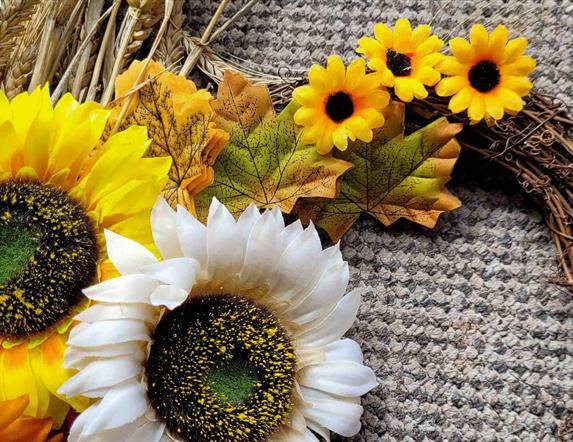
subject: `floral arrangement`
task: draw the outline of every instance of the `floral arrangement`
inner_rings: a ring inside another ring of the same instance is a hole
[[[268,86],[228,69],[219,80],[216,98],[163,63],[183,45],[173,27],[179,3],[167,0],[156,13],[157,1],[130,1],[123,38],[105,81],[96,61],[86,86],[77,71],[88,72],[87,36],[63,74],[44,57],[28,80],[28,93],[14,86],[14,73],[8,61],[34,47],[31,41],[9,52],[0,44],[0,74],[6,91],[0,93],[0,362],[0,441],[273,441],[330,440],[330,432],[349,437],[361,430],[361,397],[379,384],[356,342],[343,336],[352,325],[360,307],[361,290],[347,291],[350,275],[337,243],[364,212],[388,227],[402,218],[432,229],[442,213],[456,209],[462,203],[445,188],[462,148],[455,137],[468,127],[493,128],[522,111],[536,62],[524,53],[528,42],[501,25],[489,32],[479,23],[470,28],[468,41],[458,36],[445,43],[424,24],[413,29],[407,19],[399,19],[392,29],[382,22],[357,43],[357,57],[346,66],[337,54],[309,68],[307,83],[295,88],[287,105],[276,110]],[[141,17],[163,17],[148,58],[127,65],[124,61],[134,43],[134,27],[149,30]],[[27,9],[29,1],[4,6],[3,17],[26,16],[9,31],[15,34],[37,27],[46,35],[46,11]],[[435,97],[448,97],[441,116],[412,130],[409,109]],[[92,37],[101,23],[118,19],[114,5],[91,24]],[[180,73],[191,71],[201,54],[191,51]],[[316,227],[323,229],[336,244],[324,250]],[[59,52],[59,44],[38,45],[38,51]]]

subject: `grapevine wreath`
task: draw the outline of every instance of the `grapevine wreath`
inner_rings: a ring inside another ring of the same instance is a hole
[[[346,40],[356,55],[346,60],[337,54],[310,60],[305,73],[271,76],[243,62],[219,55],[211,44],[251,11],[257,0],[244,1],[226,16],[229,0],[213,4],[211,20],[199,36],[184,25],[192,13],[182,0],[3,0],[0,5],[0,441],[316,441],[362,434],[364,408],[360,399],[384,382],[363,356],[362,343],[385,338],[372,333],[357,340],[345,336],[355,323],[365,291],[358,272],[351,272],[340,246],[359,219],[369,218],[377,232],[410,222],[420,229],[439,229],[442,213],[454,218],[463,201],[446,188],[461,152],[501,165],[542,208],[555,245],[560,277],[551,282],[569,294],[573,283],[573,120],[564,104],[537,90],[530,76],[537,67],[526,40],[510,23],[462,23],[443,36],[428,23],[404,18],[386,20],[383,14],[355,40]],[[564,401],[561,427],[541,430],[539,439],[571,436],[570,402]],[[481,438],[461,432],[459,440]]]

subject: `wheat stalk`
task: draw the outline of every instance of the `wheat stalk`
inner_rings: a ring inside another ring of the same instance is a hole
[[[184,35],[182,29],[185,18],[183,11],[183,0],[174,0],[174,7],[169,24],[165,32],[164,36],[160,41],[154,59],[164,66],[175,65],[181,61],[185,57],[185,52],[183,42]]]

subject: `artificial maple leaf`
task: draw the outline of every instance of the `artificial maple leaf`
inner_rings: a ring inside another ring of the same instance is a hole
[[[299,198],[312,197],[334,198],[336,194],[336,182],[339,177],[353,165],[343,160],[317,154],[314,147],[304,145],[293,120],[293,115],[297,105],[291,102],[279,115],[275,116],[266,86],[254,86],[238,74],[227,72],[219,88],[218,99],[214,106],[218,113],[215,122],[230,131],[230,140],[214,164],[215,182],[196,197],[197,213],[200,219],[205,219],[212,197],[217,197],[235,215],[240,214],[249,204],[254,203],[261,208],[278,205],[283,212],[290,213]]]
[[[182,205],[195,212],[193,196],[213,182],[213,165],[219,153],[228,139],[228,133],[216,127],[216,123],[212,121],[214,113],[211,107],[212,96],[207,90],[198,90],[193,82],[166,70],[158,63],[151,60],[141,81],[142,87],[135,92],[119,130],[132,125],[147,126],[151,143],[146,153],[146,157],[158,157],[171,156],[173,160],[168,182],[162,193],[171,206]],[[132,89],[139,74],[144,66],[144,62],[136,61],[124,73],[117,77],[115,88],[116,99],[112,104],[112,113],[108,122],[108,129],[114,126],[127,99],[124,95]]]
[[[299,201],[295,210],[303,222],[313,221],[327,232],[333,241],[338,241],[362,213],[368,213],[388,227],[401,217],[430,228],[434,227],[440,214],[460,206],[460,201],[448,192],[444,187],[459,156],[460,147],[454,137],[463,127],[459,124],[451,124],[443,117],[408,136],[404,136],[404,104],[395,102],[385,110],[386,122],[384,127],[375,132],[371,143],[355,142],[345,151],[336,153],[338,157],[353,163],[355,167],[341,178],[339,196],[332,200],[313,198]]]

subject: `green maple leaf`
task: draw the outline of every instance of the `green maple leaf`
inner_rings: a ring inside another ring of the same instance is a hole
[[[218,98],[213,107],[218,116],[216,120],[218,125],[229,131],[230,137],[228,144],[219,155],[214,165],[215,178],[213,184],[196,196],[195,203],[199,219],[205,219],[211,199],[216,196],[236,217],[253,202],[260,208],[267,208],[277,204],[284,213],[290,213],[299,198],[315,197],[332,198],[336,197],[337,179],[353,166],[347,161],[317,154],[314,147],[304,145],[293,120],[296,105],[292,103],[275,117],[266,86],[254,86],[238,74],[227,72],[219,88]]]
[[[454,136],[463,127],[459,124],[450,124],[445,118],[441,118],[410,135],[404,137],[404,104],[394,102],[385,110],[386,120],[384,127],[377,131],[371,143],[357,142],[351,144],[347,150],[336,154],[340,158],[353,163],[355,167],[344,175],[339,183],[340,193],[336,199],[328,200],[313,198],[300,201],[295,210],[303,221],[312,220],[327,232],[333,241],[338,241],[363,213],[368,213],[388,227],[401,217],[430,228],[434,227],[440,214],[461,206],[460,201],[444,189],[461,149]]]

